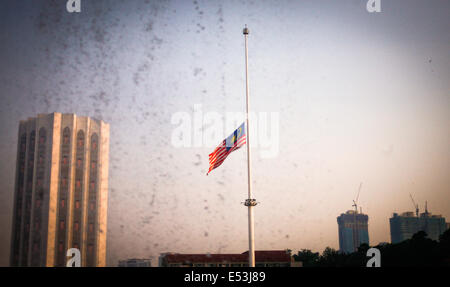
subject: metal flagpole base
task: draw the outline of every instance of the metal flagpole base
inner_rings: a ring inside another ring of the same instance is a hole
[[[256,199],[246,199],[244,203],[245,206],[256,206],[257,204]]]

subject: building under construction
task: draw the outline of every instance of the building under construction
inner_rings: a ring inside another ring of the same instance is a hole
[[[345,253],[352,253],[356,251],[360,245],[364,243],[369,244],[368,223],[368,215],[362,213],[355,210],[348,210],[345,214],[343,213],[337,218],[339,233],[339,244],[340,252]]]
[[[397,243],[412,238],[413,235],[419,231],[423,231],[427,233],[429,239],[438,241],[440,235],[446,231],[446,225],[445,218],[440,215],[432,215],[426,208],[425,212],[420,214],[412,212],[405,212],[401,214],[394,213],[392,218],[390,218],[390,223],[391,243]]]
[[[339,247],[341,253],[352,253],[357,251],[362,243],[369,244],[368,225],[368,215],[362,214],[362,209],[360,206],[360,212],[358,212],[358,202],[359,196],[362,186],[362,181],[359,186],[357,195],[355,200],[353,200],[353,204],[354,210],[349,210],[344,214],[343,212],[337,219],[338,224],[339,240]]]

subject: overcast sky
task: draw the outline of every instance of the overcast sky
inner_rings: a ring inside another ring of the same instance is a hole
[[[338,249],[337,215],[352,208],[359,184],[363,183],[359,201],[364,213],[369,214],[369,243],[390,242],[389,219],[393,212],[413,211],[410,192],[423,210],[426,200],[431,213],[441,214],[450,220],[450,1],[381,0],[382,13],[367,13],[365,0],[325,1],[117,1],[82,0],[82,13],[66,13],[66,1],[7,1],[0,2],[0,266],[8,264],[10,243],[18,122],[41,113],[61,112],[94,117],[108,122],[111,128],[107,249],[107,263],[115,267],[120,259],[152,257],[156,260],[160,252],[211,253],[243,252],[248,249],[247,210],[242,204],[247,195],[246,150],[240,149],[228,157],[224,164],[207,176],[209,147],[174,147],[170,139],[177,126],[171,123],[172,116],[183,111],[193,116],[194,105],[201,105],[202,113],[213,112],[225,116],[227,112],[244,112],[245,106],[244,24],[249,26],[249,70],[252,111],[279,114],[279,153],[273,158],[264,158],[255,146],[253,154],[253,195],[260,203],[255,209],[255,249],[310,249],[321,252],[327,246]]]

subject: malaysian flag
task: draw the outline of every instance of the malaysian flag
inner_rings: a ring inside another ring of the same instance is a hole
[[[228,155],[232,152],[238,149],[246,143],[246,138],[245,125],[243,122],[240,127],[233,132],[230,136],[223,140],[221,144],[209,155],[209,162],[210,166],[207,175],[214,169],[221,165]]]

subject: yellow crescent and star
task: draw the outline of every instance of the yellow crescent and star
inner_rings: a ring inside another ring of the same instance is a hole
[[[238,130],[237,134],[237,138],[235,134],[233,134],[233,136],[231,140],[231,143],[234,145],[239,137],[240,137],[242,132],[242,128],[240,127]]]

